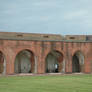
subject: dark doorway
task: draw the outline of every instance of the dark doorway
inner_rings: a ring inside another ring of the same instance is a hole
[[[73,57],[72,64],[72,72],[75,73],[82,71],[80,69],[79,57],[77,55],[76,57],[76,53]]]
[[[79,72],[77,73],[82,72],[84,71],[84,55],[81,51],[77,51],[73,56],[72,61],[72,72],[74,73],[76,73]]]
[[[75,54],[73,57],[72,67],[72,71],[73,73],[78,72],[80,72],[80,68],[79,59]]]

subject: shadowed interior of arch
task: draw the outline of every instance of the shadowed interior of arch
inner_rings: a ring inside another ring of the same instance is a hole
[[[5,71],[5,59],[3,54],[0,50],[0,74],[3,74]]]
[[[76,52],[73,57],[72,60],[72,72],[74,73],[81,72],[83,64],[84,64],[84,57],[82,53],[80,52]]]
[[[21,52],[17,54],[15,61],[15,70],[14,68],[15,72],[16,73],[33,73],[34,71],[35,62],[34,61],[34,54],[31,52],[27,50],[25,50],[21,51]]]
[[[58,73],[62,71],[63,63],[63,54],[57,51],[51,51],[47,56],[46,58],[45,67],[46,68],[45,71],[47,73]]]

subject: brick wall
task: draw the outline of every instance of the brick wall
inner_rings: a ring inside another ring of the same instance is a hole
[[[52,42],[46,41],[48,42],[40,41],[18,41],[14,40],[16,41],[12,40],[0,40],[0,51],[4,54],[6,61],[6,74],[14,74],[14,64],[16,56],[19,52],[26,49],[32,52],[34,52],[32,53],[36,56],[37,62],[37,73],[45,73],[45,61],[46,57],[50,51],[51,52],[53,50],[58,51],[63,54],[63,58],[65,63],[65,73],[72,73],[72,58],[75,52],[80,51],[82,52],[85,58],[84,59],[84,63],[83,67],[82,72],[87,73],[91,73],[92,71],[92,43],[86,43],[80,42],[82,43],[78,42],[77,43],[75,42]]]

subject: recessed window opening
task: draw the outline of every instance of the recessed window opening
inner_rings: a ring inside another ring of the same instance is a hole
[[[17,34],[17,37],[23,37],[23,35],[21,34]]]
[[[49,38],[49,36],[47,34],[46,36],[42,36],[45,38]]]
[[[70,39],[75,39],[75,37],[70,37]]]

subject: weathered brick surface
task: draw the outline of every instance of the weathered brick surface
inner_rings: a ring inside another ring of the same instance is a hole
[[[65,61],[65,72],[67,73],[71,73],[72,71],[72,58],[74,54],[78,51],[81,51],[83,54],[85,58],[84,61],[84,66],[82,66],[82,72],[87,73],[91,73],[92,71],[92,44],[90,41],[89,43],[83,42],[65,42],[61,41],[57,42],[53,42],[47,41],[48,42],[42,41],[24,41],[8,40],[0,40],[0,51],[4,54],[6,61],[6,74],[14,74],[14,64],[16,56],[20,51],[24,50],[28,50],[32,52],[33,52],[34,56],[36,56],[37,60],[37,73],[45,73],[45,63],[46,57],[50,51],[51,52],[53,50],[57,51],[63,54],[63,58]]]

